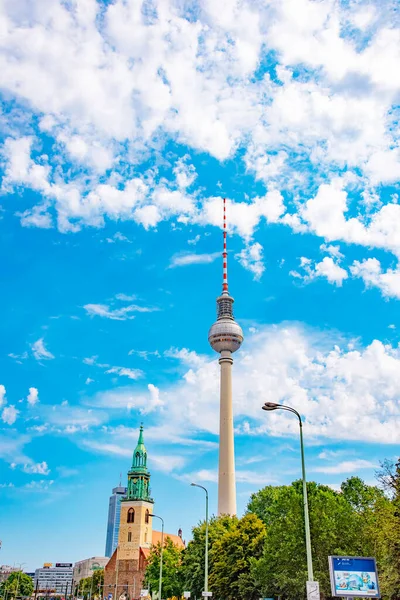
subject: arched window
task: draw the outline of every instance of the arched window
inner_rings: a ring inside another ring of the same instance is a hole
[[[127,523],[134,523],[135,512],[133,508],[129,508],[127,516]]]
[[[132,533],[130,532],[128,532],[128,542],[131,542],[132,540]]]
[[[145,516],[145,523],[148,524],[149,522],[149,514],[150,514],[148,509],[146,509]]]
[[[140,463],[140,454],[138,451],[136,454],[136,463],[139,467]]]

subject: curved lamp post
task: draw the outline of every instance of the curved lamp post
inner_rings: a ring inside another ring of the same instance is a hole
[[[307,491],[305,467],[304,450],[302,427],[302,420],[300,415],[296,410],[291,407],[270,402],[266,402],[262,407],[263,410],[268,411],[273,411],[279,409],[294,413],[298,418],[300,430],[300,440],[301,456],[302,470],[303,492],[304,519],[305,525],[305,534],[307,558],[308,580],[309,582],[313,582],[313,566],[312,562],[311,539],[310,532],[309,515]]]
[[[206,523],[205,546],[205,566],[204,587],[204,592],[208,592],[208,490],[203,486],[195,483],[191,483],[191,486],[200,488],[204,490],[206,495]]]
[[[159,583],[159,587],[158,600],[161,600],[162,596],[161,597],[162,589],[162,579],[163,557],[163,552],[164,530],[164,522],[163,518],[157,515],[151,513],[150,512],[149,517],[157,518],[161,520],[162,526],[161,544],[160,559]]]

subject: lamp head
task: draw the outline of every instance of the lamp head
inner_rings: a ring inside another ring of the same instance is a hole
[[[280,405],[276,403],[270,402],[266,402],[262,407],[262,409],[268,411],[272,411],[277,409],[280,408]]]

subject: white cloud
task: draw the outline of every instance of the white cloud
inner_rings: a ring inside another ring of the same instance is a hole
[[[144,313],[157,311],[160,309],[156,307],[145,307],[132,304],[121,308],[112,309],[108,305],[98,304],[87,304],[83,306],[89,316],[98,316],[114,320],[130,320],[135,318],[134,312]],[[119,295],[120,300],[124,298]]]
[[[337,286],[341,287],[344,280],[348,278],[348,274],[346,270],[338,265],[331,257],[324,257],[322,261],[318,263],[317,262],[313,263],[311,259],[305,257],[301,257],[300,262],[300,267],[305,271],[303,275],[296,271],[291,271],[290,275],[296,278],[299,278],[306,282],[309,282],[319,277],[326,278],[328,282]]]
[[[4,191],[26,187],[36,191],[42,199],[20,216],[24,226],[51,227],[55,218],[61,231],[76,231],[84,225],[102,227],[105,218],[134,220],[148,229],[173,216],[183,223],[213,223],[213,199],[200,200],[200,193],[186,194],[196,175],[188,157],[170,159],[171,181],[158,173],[159,162],[143,176],[125,180],[125,163],[145,161],[171,139],[222,161],[232,156],[242,147],[247,171],[268,184],[266,197],[239,203],[232,213],[232,227],[248,242],[261,219],[324,232],[323,237],[382,247],[395,245],[394,208],[373,212],[370,225],[348,219],[340,234],[341,217],[330,204],[325,183],[319,190],[319,200],[326,199],[326,210],[310,203],[304,213],[304,224],[296,187],[307,190],[308,178],[301,162],[305,156],[315,170],[315,180],[344,166],[365,187],[398,181],[400,170],[397,113],[394,109],[399,88],[400,33],[387,8],[321,0],[272,0],[268,3],[226,2],[223,11],[207,0],[194,18],[187,18],[186,7],[169,0],[155,4],[154,18],[147,19],[132,1],[118,0],[103,7],[91,0],[84,7],[55,0],[40,8],[23,5],[17,12],[9,2],[2,10],[4,49],[0,64],[1,84],[9,96],[21,100],[29,117],[39,118],[39,129],[54,140],[53,149],[45,155],[36,139],[17,122],[10,122],[3,152],[5,163]],[[258,73],[267,49],[277,57],[276,77]],[[279,189],[293,193],[291,205],[296,212],[286,215]],[[90,175],[70,178],[69,163]],[[304,77],[292,75],[300,63]],[[363,32],[362,44],[354,31],[354,26]],[[340,194],[332,202],[344,206]]]
[[[199,242],[201,238],[200,234],[197,234],[193,239],[189,239],[188,242],[189,245],[195,245]]]
[[[124,387],[118,388],[110,391],[100,392],[96,394],[93,398],[87,400],[87,404],[92,406],[99,407],[131,410],[132,409],[138,409],[141,414],[145,414],[150,413],[163,406],[163,401],[160,397],[160,391],[155,385],[151,383],[147,385],[147,393],[141,390]]]
[[[25,484],[25,488],[30,490],[31,491],[45,491],[49,489],[54,483],[54,480],[41,480],[39,481],[30,481],[32,482]]]
[[[168,350],[164,352],[164,356],[171,358],[178,359],[183,365],[191,367],[199,367],[207,363],[207,357],[199,355],[194,351],[190,351],[186,348],[178,349],[173,347]]]
[[[0,406],[4,403],[6,402],[6,390],[5,386],[1,384],[0,387]]]
[[[315,472],[331,474],[354,473],[362,469],[376,469],[378,465],[375,463],[368,460],[358,459],[356,460],[350,460],[341,462],[334,465],[327,465],[310,469],[311,471]]]
[[[263,262],[263,248],[259,242],[255,242],[247,244],[245,248],[239,253],[236,256],[242,266],[250,271],[253,275],[255,280],[260,280],[265,269]]]
[[[3,408],[1,416],[3,422],[9,425],[13,425],[17,419],[18,416],[20,411],[17,410],[14,405],[10,405]]]
[[[29,393],[27,397],[27,402],[32,406],[34,406],[38,401],[39,403],[39,396],[38,389],[33,387],[30,387],[29,389]]]
[[[29,464],[25,464],[23,468],[24,473],[34,474],[38,474],[47,475],[50,473],[50,469],[48,467],[47,462],[43,461],[44,462],[33,464],[35,463]]]
[[[131,379],[135,380],[143,376],[144,374],[142,370],[138,369],[134,369],[123,367],[114,366],[105,371],[108,374],[116,374],[119,376],[125,376]]]
[[[32,346],[32,351],[34,356],[36,360],[40,361],[41,360],[47,360],[56,358],[54,356],[45,346],[43,338],[39,338]]]
[[[179,159],[176,164],[173,170],[179,189],[185,189],[191,186],[196,178],[197,174],[194,166],[185,162],[184,159]]]
[[[103,454],[109,454],[124,457],[132,457],[132,450],[131,445],[131,441],[127,442],[127,446],[122,446],[118,444],[104,442],[100,442],[95,440],[86,440],[82,443],[84,447],[95,452]],[[151,463],[155,470],[166,473],[170,473],[174,471],[179,470],[186,464],[186,459],[182,456],[163,454],[161,457],[153,452],[151,454]]]
[[[214,252],[216,253],[205,254],[183,253],[176,254],[173,256],[171,258],[169,266],[171,268],[191,265],[196,264],[208,264],[214,262],[217,258],[221,258],[222,254],[221,252]]]
[[[381,292],[384,297],[392,297],[400,299],[400,271],[399,267],[385,271],[382,270],[380,262],[374,258],[371,258],[361,261],[354,261],[353,265],[350,268],[352,275],[362,279],[367,287],[377,287]]]
[[[147,361],[149,360],[149,357],[153,356],[157,358],[161,357],[160,353],[156,350],[154,351],[147,351],[135,350],[133,349],[128,352],[128,355],[136,355],[143,359]]]
[[[387,444],[400,443],[400,349],[374,340],[369,346],[357,348],[353,340],[346,340],[338,334],[308,330],[290,324],[272,327],[260,327],[258,332],[252,335],[234,357],[233,378],[235,424],[238,435],[270,435],[275,436],[298,435],[298,424],[290,415],[279,411],[267,414],[261,410],[262,403],[266,401],[289,404],[302,413],[308,438],[354,440]],[[156,401],[156,418],[164,423],[167,416],[169,425],[174,431],[184,430],[189,437],[204,432],[218,435],[219,380],[217,359],[213,357],[198,365],[190,365],[179,381],[172,385],[160,387]],[[131,387],[96,395],[92,402],[99,406],[111,406],[117,409],[130,407],[149,412],[149,396]]]

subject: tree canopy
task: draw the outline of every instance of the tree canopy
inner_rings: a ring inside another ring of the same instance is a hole
[[[77,594],[85,599],[90,598],[102,598],[102,587],[104,583],[104,569],[102,568],[100,569],[96,569],[91,577],[81,579],[78,585]]]
[[[11,600],[11,599],[23,597],[29,597],[33,592],[34,586],[31,577],[30,577],[21,571],[17,571],[10,574],[6,581],[1,585],[0,590],[0,595],[4,598],[7,594],[7,598]]]
[[[306,596],[305,584],[308,579],[304,527],[302,481],[295,481],[291,485],[267,486],[251,496],[246,513],[241,519],[229,516],[211,517],[209,524],[209,589],[213,594],[213,600],[256,600],[261,597],[273,597],[282,600],[304,600]],[[320,582],[321,599],[330,599],[328,555],[376,556],[382,597],[386,600],[400,600],[400,460],[397,464],[385,463],[384,479],[378,479],[385,489],[365,484],[359,477],[352,477],[343,482],[339,490],[313,482],[307,483],[314,575],[314,579]],[[192,598],[200,598],[204,587],[205,545],[205,522],[193,528],[193,537],[185,550],[176,549],[170,539],[164,548],[163,599],[182,595],[184,590],[190,591]],[[146,576],[151,591],[158,591],[160,545],[151,550]]]

